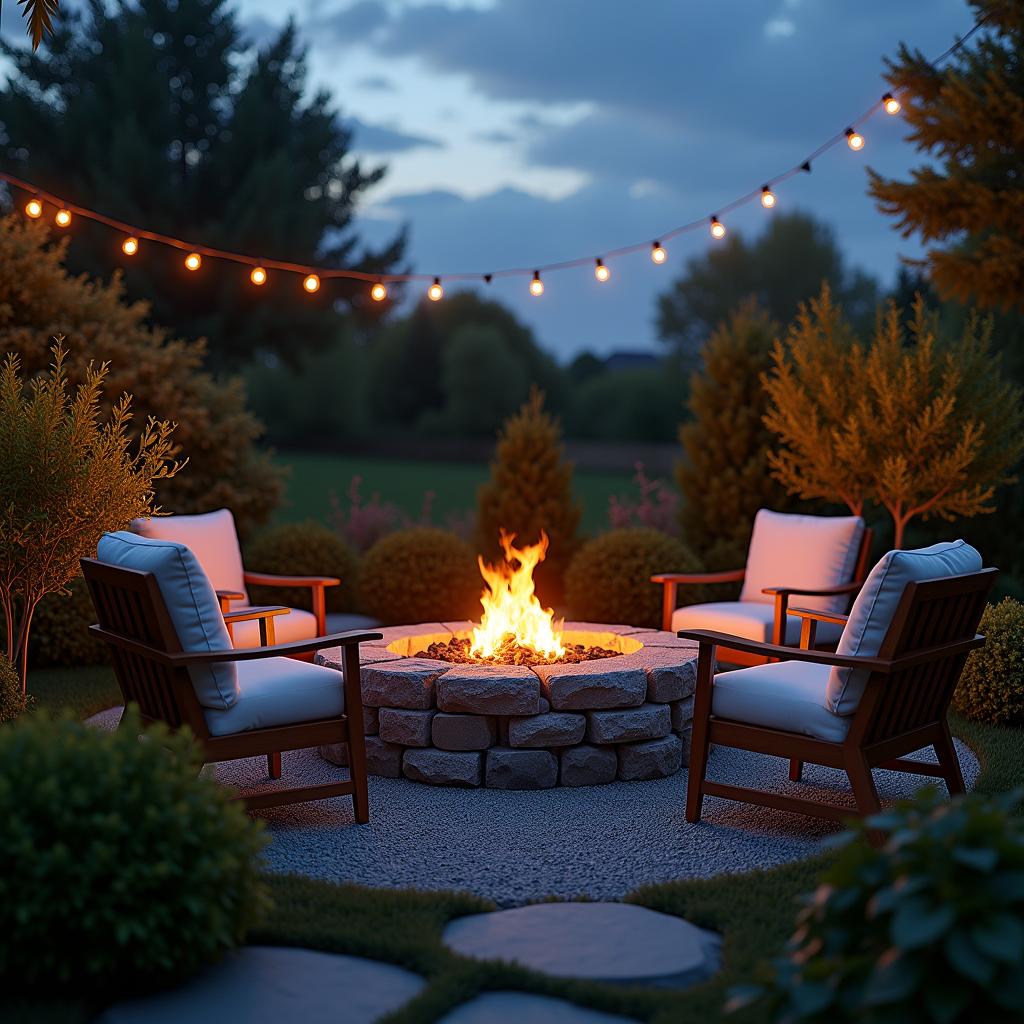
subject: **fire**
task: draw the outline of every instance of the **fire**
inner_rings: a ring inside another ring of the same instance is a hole
[[[561,658],[565,653],[562,638],[561,621],[555,626],[553,610],[543,608],[534,592],[533,570],[545,557],[549,541],[542,530],[539,543],[521,548],[514,547],[515,535],[500,530],[500,541],[505,553],[504,564],[488,565],[478,556],[480,571],[488,587],[481,596],[483,611],[480,625],[472,630],[471,655],[481,659],[495,658],[509,642],[528,648],[548,659]]]

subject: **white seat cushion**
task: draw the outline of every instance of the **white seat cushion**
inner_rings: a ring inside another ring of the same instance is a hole
[[[846,737],[851,719],[835,714],[825,705],[830,666],[803,662],[784,661],[716,674],[712,691],[712,712],[715,716],[748,724],[783,730],[834,742],[842,742]]]
[[[191,549],[202,566],[214,590],[225,590],[243,593],[248,601],[241,553],[233,514],[227,508],[208,513],[193,515],[174,515],[135,519],[130,529],[141,536],[183,543]]]
[[[740,600],[773,604],[774,598],[762,592],[765,587],[792,587],[820,589],[851,582],[865,524],[859,516],[830,517],[784,514],[762,509],[756,514]],[[844,612],[848,605],[848,595],[830,597],[794,597],[794,604],[821,611]]]
[[[222,736],[256,729],[293,724],[338,716],[344,712],[343,676],[339,671],[285,657],[272,657],[264,659],[237,663],[238,697],[234,704],[226,710],[207,709],[204,714],[212,736]]]
[[[977,550],[962,540],[932,545],[922,549],[889,551],[872,569],[851,610],[849,619],[837,649],[838,654],[872,656],[877,655],[908,583],[968,574],[980,571],[984,565]],[[855,712],[863,695],[869,674],[865,669],[832,668],[828,687],[828,704],[837,714],[850,715]]]
[[[774,605],[748,601],[699,604],[677,608],[672,616],[671,627],[674,632],[683,629],[706,629],[719,631],[759,642],[771,642],[774,622]],[[843,628],[831,623],[818,623],[815,646],[827,646],[837,643]],[[802,619],[795,616],[787,616],[785,643],[791,646],[799,646]]]
[[[182,650],[188,652],[222,651],[231,649],[231,644],[214,591],[193,553],[184,544],[146,538],[126,531],[104,534],[98,545],[98,560],[108,564],[151,573],[155,577]],[[224,662],[190,667],[189,672],[198,701],[206,708],[225,709],[232,706],[237,696],[237,683],[234,663]]]
[[[316,619],[312,613],[299,609],[291,608],[288,614],[273,617],[276,644],[315,638],[318,634]],[[255,621],[247,621],[234,624],[232,628],[234,647],[240,649],[260,646],[259,622]],[[243,611],[245,606],[232,604],[231,611]]]

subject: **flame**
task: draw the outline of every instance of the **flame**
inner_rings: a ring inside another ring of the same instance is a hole
[[[546,534],[542,530],[539,543],[521,548],[514,547],[515,534],[507,534],[503,528],[500,532],[500,542],[505,553],[505,562],[489,566],[478,556],[479,569],[488,587],[480,596],[483,613],[479,627],[473,628],[471,654],[479,658],[494,658],[509,640],[551,659],[564,656],[565,649],[561,641],[561,622],[555,627],[553,610],[543,608],[534,592],[533,570],[545,557],[549,542]]]

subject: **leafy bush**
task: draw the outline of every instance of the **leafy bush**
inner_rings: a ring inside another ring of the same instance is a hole
[[[0,731],[0,818],[4,823],[4,840],[0,847],[0,976],[29,990],[61,988],[77,995],[123,993],[126,987],[148,988],[181,979],[239,942],[264,909],[266,896],[258,872],[263,831],[219,784],[197,775],[196,744],[186,733],[173,735],[160,725],[149,729],[147,742],[139,742],[140,721],[131,708],[122,727],[110,733],[67,718],[55,721],[40,713]]]
[[[355,609],[358,568],[357,556],[346,543],[328,528],[312,521],[277,526],[259,535],[245,550],[245,566],[252,571],[289,575],[317,575],[338,577],[341,581],[340,586],[325,588],[327,612],[351,612]],[[252,587],[250,596],[255,604],[275,603],[311,610],[311,592],[309,588],[276,588]]]
[[[391,534],[381,539],[364,557],[361,567],[359,595],[361,610],[386,624],[457,620],[479,616],[479,598],[484,588],[474,554],[467,544],[451,533],[432,527],[418,527]]]
[[[681,541],[651,528],[640,527],[610,531],[586,543],[573,559],[566,574],[566,601],[574,616],[584,620],[624,623],[640,626],[658,627],[661,623],[662,588],[651,582],[651,576],[659,572],[695,572],[700,568],[694,555]],[[691,601],[699,599],[696,587],[688,596]],[[688,588],[680,588],[684,595]]]
[[[17,670],[7,657],[0,653],[0,724],[13,721],[19,717],[26,708],[27,698],[23,692],[21,680]]]
[[[36,667],[73,667],[103,664],[110,661],[109,649],[106,644],[95,639],[87,628],[98,620],[83,577],[77,577],[68,584],[67,593],[48,594],[38,605],[32,619],[32,642],[29,654],[30,664]]]
[[[640,495],[635,502],[631,497],[611,495],[609,499],[608,520],[611,529],[620,529],[638,526],[649,527],[667,534],[678,532],[678,495],[665,480],[647,478],[641,462],[636,462],[634,480]]]
[[[1024,604],[1006,597],[1000,604],[987,606],[978,631],[986,636],[986,644],[968,657],[954,697],[954,707],[966,717],[1000,726],[1024,726]]]
[[[435,495],[434,491],[426,491],[423,496],[423,502],[418,519],[414,521],[412,517],[391,501],[382,501],[379,492],[373,492],[368,501],[361,494],[362,479],[361,475],[353,475],[344,503],[333,491],[330,497],[334,530],[357,552],[366,552],[382,537],[397,530],[411,528],[415,525],[424,526],[432,525],[432,506]]]
[[[806,897],[786,956],[774,962],[767,986],[736,992],[734,1007],[758,1001],[780,1022],[932,1022],[943,1024],[1019,1020],[1024,1012],[1024,822],[1014,811],[1020,792],[993,798],[969,796],[947,801],[933,787],[920,798],[860,822],[844,838],[844,848],[816,891]],[[868,828],[888,833],[884,847],[875,850],[864,840]]]

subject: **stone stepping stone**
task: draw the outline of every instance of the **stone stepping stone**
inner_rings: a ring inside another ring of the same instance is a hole
[[[424,979],[402,968],[361,958],[296,948],[251,946],[228,953],[222,961],[180,987],[148,997],[113,1005],[99,1019],[99,1024],[277,1024],[289,1021],[327,1021],[344,1019],[345,1024],[370,1024],[393,1012],[418,995],[425,985]]]
[[[683,988],[709,977],[718,969],[720,938],[679,918],[631,904],[599,902],[571,903],[538,904],[460,918],[447,925],[442,941],[456,953],[472,958],[510,961],[547,975],[612,983]]]
[[[487,993],[461,1005],[440,1020],[440,1024],[519,1024],[632,1024],[632,1019],[593,1010],[550,997],[526,993],[502,991]]]

